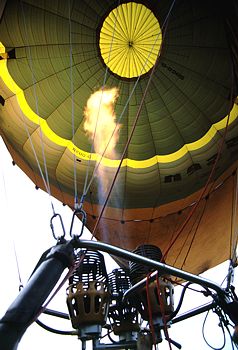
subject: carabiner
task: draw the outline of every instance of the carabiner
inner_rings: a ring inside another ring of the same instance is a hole
[[[65,230],[62,218],[60,214],[56,213],[52,216],[52,217],[50,221],[50,225],[52,232],[53,236],[55,239],[55,240],[59,241],[63,239],[65,236]],[[62,228],[63,233],[62,235],[57,237],[55,234],[53,223],[53,219],[57,217],[59,217],[61,226]]]
[[[81,208],[77,209],[76,208],[73,214],[70,228],[70,235],[73,239],[73,237],[78,238],[82,236],[85,224],[86,224],[86,212]],[[82,218],[81,220],[82,224],[82,226],[81,231],[79,235],[73,235],[72,231],[73,229],[74,219],[76,215],[79,216],[76,214],[81,214]]]

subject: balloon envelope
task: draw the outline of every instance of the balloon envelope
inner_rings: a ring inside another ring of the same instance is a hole
[[[154,1],[128,2],[83,0],[78,2],[24,1],[7,1],[2,8],[0,26],[0,128],[1,134],[14,160],[32,180],[36,186],[46,189],[48,178],[51,194],[73,208],[75,193],[80,198],[88,184],[83,206],[87,214],[87,226],[92,231],[99,216],[113,180],[117,174],[116,180],[95,234],[98,239],[132,250],[140,244],[155,244],[167,253],[166,261],[175,266],[195,273],[199,273],[229,258],[234,247],[236,170],[238,154],[237,56],[238,52],[236,21],[237,17],[237,6],[235,1],[214,6],[214,2],[180,1]],[[85,107],[91,94],[98,90],[104,91],[117,87],[118,97],[113,105],[116,123],[120,124],[119,137],[112,157],[104,154],[101,159],[85,129]],[[93,171],[99,162],[103,173]],[[134,120],[137,126],[132,134]]]

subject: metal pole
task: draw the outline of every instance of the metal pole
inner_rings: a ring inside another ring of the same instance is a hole
[[[68,314],[58,311],[46,308],[43,312],[45,314],[56,317],[68,320],[70,320],[70,318]]]
[[[195,316],[196,316],[204,312],[208,311],[212,309],[216,306],[216,303],[212,302],[208,304],[200,307],[198,307],[195,309],[187,312],[171,320],[172,324],[174,324],[192,317]]]
[[[131,252],[124,249],[101,242],[94,241],[90,240],[85,240],[73,239],[72,242],[75,248],[86,248],[94,250],[100,250],[102,251],[130,261],[138,262],[155,269],[161,274],[169,274],[180,278],[184,280],[192,282],[211,289],[215,291],[220,296],[224,298],[225,296],[225,291],[217,284],[209,280],[182,270],[173,267],[160,262],[155,261],[150,259]],[[134,292],[133,286],[127,293],[127,295]],[[139,282],[137,285],[141,284]],[[133,290],[133,292],[129,291]]]

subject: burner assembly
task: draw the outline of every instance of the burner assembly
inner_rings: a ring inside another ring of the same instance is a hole
[[[98,337],[101,333],[103,324],[105,325],[107,317],[110,297],[108,279],[103,255],[101,253],[92,251],[82,251],[77,254],[76,265],[78,264],[72,276],[69,280],[70,285],[67,290],[67,304],[71,321],[73,327],[79,331],[79,338],[83,340],[93,339],[94,337]]]
[[[136,262],[129,261],[129,268],[116,268],[111,273],[107,274],[104,257],[101,253],[89,250],[81,250],[76,253],[76,267],[73,274],[69,279],[69,286],[67,289],[67,304],[72,325],[74,329],[78,330],[78,335],[84,345],[88,340],[92,340],[94,345],[94,349],[102,349],[102,347],[110,349],[109,345],[100,343],[100,339],[104,327],[112,340],[112,333],[117,340],[113,340],[114,348],[116,344],[127,344],[133,348],[143,349],[143,344],[147,344],[147,349],[152,348],[151,325],[156,331],[156,343],[162,341],[161,333],[160,331],[163,327],[164,317],[170,316],[174,309],[173,294],[174,292],[172,284],[166,279],[168,276],[159,276],[155,279],[150,279],[150,274],[155,270]],[[155,261],[161,261],[162,255],[160,249],[152,245],[142,245],[132,252]],[[145,286],[137,288],[133,298],[124,298],[124,294],[139,283],[147,277],[147,282]],[[145,326],[149,323],[150,326]]]
[[[156,329],[157,342],[162,342],[160,331],[167,317],[173,313],[174,309],[174,288],[171,282],[168,280],[170,276],[166,275],[159,275],[158,272],[155,280],[150,278],[151,273],[155,270],[134,261],[129,263],[130,271],[130,276],[132,283],[134,286],[143,279],[146,279],[146,285],[137,289],[136,294],[134,299],[136,307],[144,321],[149,321],[152,326]],[[160,249],[153,245],[141,245],[132,252],[155,261],[161,262],[162,258],[162,253]]]

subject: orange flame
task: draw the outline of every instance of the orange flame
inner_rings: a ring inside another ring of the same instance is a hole
[[[117,88],[99,90],[94,93],[89,97],[84,113],[85,118],[84,129],[89,137],[93,140],[95,152],[101,155],[105,155],[107,157],[114,158],[115,154],[115,147],[119,137],[119,131],[120,125],[116,125],[116,117],[115,113],[114,108],[115,103],[119,95]]]
[[[84,112],[85,121],[84,124],[84,129],[86,133],[91,139],[94,145],[94,149],[96,153],[115,160],[116,156],[115,147],[119,138],[119,130],[122,125],[116,124],[116,117],[114,109],[115,104],[117,99],[119,95],[119,89],[115,88],[99,90],[92,94],[89,98],[86,106]],[[98,170],[99,177],[102,182],[104,193],[106,189],[106,176],[103,176],[103,168],[101,164]]]

